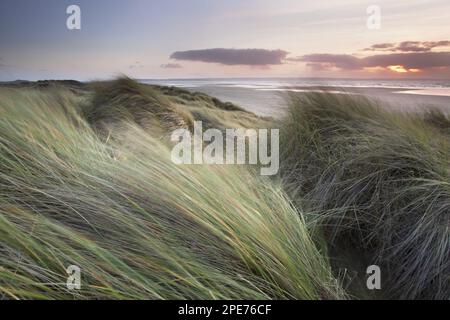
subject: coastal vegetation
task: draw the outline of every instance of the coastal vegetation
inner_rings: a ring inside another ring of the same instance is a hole
[[[5,84],[0,87],[0,299],[360,299],[371,298],[448,299],[450,295],[450,123],[448,116],[439,110],[416,114],[394,112],[374,101],[358,96],[321,93],[293,94],[287,98],[289,112],[282,120],[260,117],[233,104],[220,101],[207,95],[177,88],[144,85],[127,78],[121,78],[113,81],[88,83],[47,81]],[[280,173],[271,177],[261,176],[252,166],[200,165],[176,165],[170,160],[171,132],[179,128],[193,130],[194,121],[202,121],[204,128],[280,128]],[[366,289],[366,267],[374,263],[382,269],[382,289],[373,292]],[[79,266],[81,273],[81,290],[72,290],[66,286],[69,265]]]

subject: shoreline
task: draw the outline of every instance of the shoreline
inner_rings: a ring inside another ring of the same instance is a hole
[[[406,111],[419,112],[432,108],[437,108],[442,110],[447,113],[450,113],[450,96],[443,95],[429,94],[429,89],[416,88],[418,89],[390,88],[367,87],[317,86],[288,86],[277,88],[267,88],[229,87],[213,85],[208,86],[190,87],[183,88],[192,91],[198,91],[217,98],[223,101],[228,101],[241,106],[246,109],[259,115],[277,117],[282,116],[286,107],[285,96],[290,92],[327,92],[337,94],[363,95],[386,104],[396,110]]]
[[[341,93],[358,94],[387,103],[391,107],[397,108],[403,110],[422,111],[426,108],[435,107],[450,113],[450,88],[434,88],[420,89],[422,88],[404,90],[404,88],[397,88],[351,87],[341,87],[340,90],[336,90],[336,87],[325,87],[316,87],[318,90],[327,92],[334,91],[332,92],[340,91]],[[301,87],[297,87],[296,89],[307,90],[311,88]],[[447,94],[436,94],[436,92],[442,93],[442,91]]]

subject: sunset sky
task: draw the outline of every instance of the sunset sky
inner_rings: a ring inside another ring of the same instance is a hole
[[[138,78],[254,77],[334,77],[395,78],[399,77],[424,78],[450,78],[450,0],[380,0],[376,1],[352,0],[333,1],[329,0],[147,0],[85,0],[81,1],[49,0],[0,0],[0,80],[66,78],[85,80],[108,78],[120,74]],[[81,8],[81,30],[69,30],[66,26],[66,8],[74,3]],[[381,29],[371,30],[367,26],[367,7],[375,4],[381,8]]]

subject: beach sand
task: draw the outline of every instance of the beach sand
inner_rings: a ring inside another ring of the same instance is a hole
[[[420,89],[406,90],[402,88],[371,88],[343,87],[339,88],[333,87],[298,87],[294,89],[329,91],[335,92],[338,91],[351,94],[361,94],[388,103],[390,107],[406,111],[415,111],[419,112],[427,109],[431,107],[436,107],[442,109],[447,112],[450,112],[450,90],[446,88]]]
[[[194,88],[185,88],[194,91],[200,91],[224,101],[228,101],[236,104],[259,115],[266,116],[279,117],[283,115],[286,108],[285,97],[288,92],[298,92],[321,91],[344,94],[360,94],[387,103],[388,107],[397,110],[416,112],[420,112],[435,107],[450,113],[450,96],[441,95],[448,92],[448,88],[419,89],[391,88],[355,87],[313,86],[293,86],[276,88],[260,89],[237,87],[207,86]]]

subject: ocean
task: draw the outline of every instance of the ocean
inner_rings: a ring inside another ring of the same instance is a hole
[[[440,107],[450,111],[450,80],[404,80],[340,79],[294,78],[229,78],[205,79],[139,79],[141,83],[181,87],[191,91],[203,92],[222,100],[234,103],[262,116],[279,116],[283,114],[286,107],[286,93],[293,92],[320,91],[324,90],[335,93],[341,93],[362,94],[391,103],[395,108],[420,109],[430,105]]]

